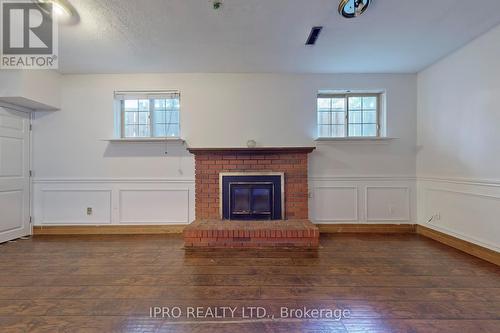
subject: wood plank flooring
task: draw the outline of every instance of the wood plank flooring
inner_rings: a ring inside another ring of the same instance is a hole
[[[500,268],[494,265],[417,235],[336,234],[320,237],[320,250],[207,250],[185,251],[181,235],[107,236],[38,236],[32,239],[0,244],[0,332],[293,332],[500,332]],[[349,310],[349,316],[341,320],[327,319],[280,318],[281,307],[296,308]],[[187,318],[186,309],[192,307],[236,307],[235,318]],[[178,307],[185,312],[180,318],[150,318],[150,307]],[[242,308],[261,306],[268,315],[274,314],[275,318],[242,318]]]

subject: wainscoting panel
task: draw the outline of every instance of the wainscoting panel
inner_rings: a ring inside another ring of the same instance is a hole
[[[356,187],[327,186],[321,187],[315,187],[314,198],[312,202],[312,209],[311,213],[314,213],[314,220],[317,222],[345,221],[358,221],[358,188]]]
[[[2,224],[0,228],[0,232],[5,232],[24,227],[23,226],[23,190],[8,190],[6,191],[0,191],[0,211],[2,215]]]
[[[40,226],[61,225],[150,225],[154,224],[159,225],[188,224],[194,220],[194,179],[187,179],[174,179],[34,179],[33,184],[33,209],[34,225]],[[91,208],[90,215],[86,212]]]
[[[149,223],[154,224],[158,223],[163,224],[185,224],[189,223],[189,189],[136,189],[134,190],[120,190],[120,223],[127,224]]]
[[[456,237],[496,251],[500,251],[500,185],[479,180],[444,179],[434,178],[426,178],[418,181],[419,224]]]
[[[194,190],[195,186],[193,179],[181,179],[35,179],[33,183],[33,213],[35,225],[120,225],[185,224],[195,220]],[[408,221],[397,221],[397,223],[408,224],[416,224],[415,180],[410,177],[311,177],[309,181],[309,217],[315,223],[395,223],[393,219],[378,213],[374,208],[367,209],[365,195],[369,187],[368,203],[394,203],[394,215],[400,219],[407,211],[409,215]],[[87,215],[87,207],[92,207],[92,215]],[[379,217],[385,220],[367,220],[367,216],[372,219]],[[47,196],[46,192],[54,191]]]
[[[410,191],[409,187],[381,186],[367,186],[365,192],[365,216],[367,221],[410,221]]]
[[[311,221],[318,224],[333,223],[363,223],[416,224],[416,199],[415,178],[409,177],[371,177],[361,176],[359,177],[310,177],[309,182],[309,189],[310,197],[309,204]]]
[[[41,222],[48,225],[61,224],[107,224],[111,223],[111,190],[91,189],[62,189],[45,189],[41,190],[41,199],[42,203]],[[93,210],[90,212],[86,211],[89,209]]]

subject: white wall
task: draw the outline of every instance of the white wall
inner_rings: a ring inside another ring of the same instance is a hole
[[[415,222],[414,195],[416,124],[416,75],[318,75],[254,74],[143,74],[139,75],[63,75],[61,85],[61,112],[36,114],[34,124],[35,224],[56,224],[66,220],[68,224],[133,223],[178,223],[194,220],[194,159],[181,144],[170,144],[165,156],[165,145],[160,143],[110,143],[101,140],[113,136],[113,90],[179,89],[181,93],[181,131],[189,146],[197,147],[224,147],[245,146],[247,139],[255,139],[260,146],[311,146],[316,133],[316,95],[319,89],[385,90],[387,94],[387,112],[388,136],[399,138],[389,142],[342,143],[318,144],[318,149],[310,156],[311,218],[319,217],[318,222],[353,222],[397,221],[404,223]],[[357,212],[355,216],[347,213],[338,215],[336,209],[347,205]],[[336,189],[348,186],[355,195],[341,196]],[[92,204],[98,206],[91,217],[86,215],[86,207]],[[165,210],[161,204],[169,201],[178,203]],[[379,209],[373,204],[378,202],[383,208]],[[188,202],[181,204],[183,198],[189,198]],[[126,192],[132,188],[140,191]]]
[[[500,25],[418,75],[418,150],[417,167],[419,194],[418,218],[420,223],[456,236],[499,251],[500,247],[500,131],[500,63]]]
[[[58,109],[60,106],[60,97],[61,89],[60,85],[61,75],[53,70],[0,70],[0,99],[4,97],[11,98],[16,98],[20,97]]]

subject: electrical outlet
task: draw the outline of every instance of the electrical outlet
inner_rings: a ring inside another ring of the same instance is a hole
[[[433,221],[437,221],[441,220],[441,213],[439,212],[435,214],[431,216],[431,217],[428,221],[428,223],[431,223]]]
[[[92,207],[87,207],[87,214],[88,216],[92,215],[93,211]]]
[[[308,198],[311,199],[313,198],[313,193],[312,192],[308,192]]]

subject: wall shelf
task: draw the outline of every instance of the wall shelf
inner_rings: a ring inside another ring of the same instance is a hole
[[[40,111],[56,111],[61,110],[57,107],[53,106],[42,103],[28,98],[17,96],[13,97],[3,96],[0,99],[0,106],[11,108],[17,110],[33,112]]]
[[[317,138],[313,141],[315,141],[319,143],[326,143],[333,142],[331,143],[340,142],[344,142],[348,143],[351,142],[357,142],[361,143],[366,142],[366,143],[373,142],[387,142],[392,141],[397,139],[399,138],[389,137],[341,137],[337,138]]]
[[[184,144],[186,140],[179,138],[112,138],[108,139],[102,139],[102,141],[106,141],[112,143],[165,143],[165,142],[172,143],[177,143]]]

